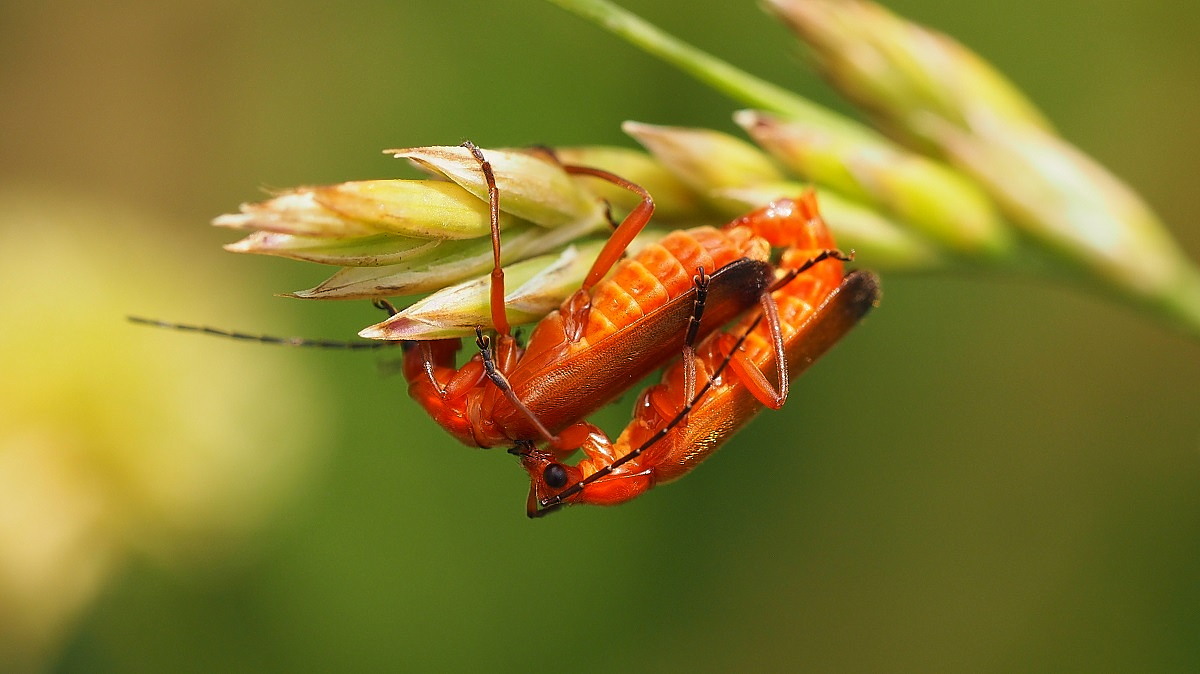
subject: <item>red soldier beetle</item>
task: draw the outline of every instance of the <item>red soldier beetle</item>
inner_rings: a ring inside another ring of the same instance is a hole
[[[783,200],[734,222],[758,228],[774,242],[789,246],[779,263],[783,274],[771,289],[778,316],[771,317],[770,310],[744,318],[730,331],[711,335],[697,347],[696,376],[704,383],[696,394],[683,361],[670,366],[659,383],[643,392],[635,406],[635,417],[614,443],[596,428],[581,446],[585,457],[573,466],[562,463],[556,454],[526,443],[514,449],[532,480],[526,509],[530,517],[539,517],[571,504],[613,505],[630,500],[654,486],[674,480],[692,470],[766,406],[777,410],[787,397],[787,381],[798,376],[854,326],[880,300],[878,277],[861,270],[843,276],[842,260],[809,192],[798,202]],[[779,387],[773,387],[763,373],[773,359],[778,364],[781,348],[787,365],[777,370]],[[779,331],[769,325],[777,319]]]

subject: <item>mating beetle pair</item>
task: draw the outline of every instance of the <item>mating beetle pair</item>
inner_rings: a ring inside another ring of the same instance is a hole
[[[479,447],[508,446],[531,477],[527,513],[534,518],[573,504],[616,505],[690,471],[764,407],[779,409],[787,399],[789,383],[854,326],[879,301],[879,282],[869,271],[843,272],[844,260],[819,212],[813,192],[774,202],[720,228],[702,227],[676,231],[623,261],[627,247],[654,214],[653,199],[643,188],[604,170],[580,166],[562,165],[566,173],[602,179],[640,195],[640,202],[611,234],[579,289],[536,325],[524,348],[517,343],[505,314],[498,189],[493,169],[481,150],[466,142],[463,146],[475,159],[487,185],[493,262],[489,298],[494,337],[476,329],[477,354],[457,368],[458,338],[404,342],[404,372],[411,396],[447,431],[466,444]],[[662,380],[639,395],[633,420],[614,441],[584,419],[664,364]],[[362,348],[374,343],[336,343],[266,338],[190,326],[133,319],[155,325],[262,341]],[[584,457],[572,465],[567,459],[578,450]],[[772,248],[784,250],[773,264]],[[376,303],[394,313],[390,303]]]
[[[613,505],[634,498],[654,486],[680,477],[704,459],[765,406],[778,410],[787,398],[789,383],[846,333],[879,300],[879,280],[869,272],[844,273],[841,254],[819,213],[814,194],[777,201],[719,228],[703,227],[677,231],[618,263],[628,244],[653,215],[653,200],[643,189],[598,168],[563,166],[568,173],[595,176],[639,193],[642,199],[612,234],[580,288],[536,326],[523,350],[512,336],[503,310],[504,280],[500,266],[499,197],[491,167],[482,152],[468,143],[488,184],[495,265],[491,277],[491,311],[496,340],[478,332],[479,353],[458,369],[454,366],[459,339],[407,343],[404,369],[412,397],[443,427],[466,444],[481,447],[509,446],[532,478],[526,511],[533,518],[572,504]],[[584,418],[678,355],[659,382],[640,395],[632,421],[614,442]],[[785,249],[777,265],[770,262],[771,248]],[[584,458],[572,465],[565,460],[580,449]],[[745,313],[726,333],[716,331]]]

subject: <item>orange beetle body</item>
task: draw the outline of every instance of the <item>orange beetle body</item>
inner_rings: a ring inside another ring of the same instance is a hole
[[[752,306],[773,280],[767,260],[770,250],[766,241],[739,227],[726,231],[702,227],[674,232],[618,266],[613,275],[590,291],[579,291],[535,327],[523,352],[513,340],[498,339],[496,361],[516,396],[551,434],[569,431],[564,446],[576,445],[584,436],[578,422],[680,353],[697,292],[693,279],[697,269],[714,270],[708,293],[708,308],[699,330],[702,337]],[[519,441],[540,438],[538,429],[501,389],[485,379],[482,357],[477,354],[460,369],[454,369],[454,356],[460,346],[460,340],[437,340],[409,346],[404,359],[410,395],[441,425],[465,444],[481,447],[510,446]]]
[[[522,463],[532,479],[528,510],[533,517],[569,504],[612,505],[628,501],[656,485],[674,480],[693,469],[766,406],[779,408],[787,391],[772,391],[763,373],[775,366],[776,349],[767,322],[758,315],[748,315],[727,332],[711,335],[696,348],[696,386],[701,395],[688,394],[683,362],[676,362],[664,374],[661,381],[642,393],[635,407],[634,418],[614,443],[594,427],[581,446],[586,456],[574,466],[562,464],[553,452],[530,448],[520,453]],[[782,277],[771,297],[778,310],[779,337],[787,370],[783,380],[795,378],[849,330],[879,300],[878,278],[866,271],[843,276],[842,261],[830,253],[836,245],[818,212],[811,192],[799,201],[782,200],[732,223],[729,227],[745,227],[786,249],[779,266]]]

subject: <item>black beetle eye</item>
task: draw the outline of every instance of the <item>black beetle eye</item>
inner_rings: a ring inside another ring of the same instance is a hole
[[[567,484],[568,476],[566,469],[561,464],[553,463],[547,466],[543,472],[543,479],[548,486],[555,489],[562,488]]]

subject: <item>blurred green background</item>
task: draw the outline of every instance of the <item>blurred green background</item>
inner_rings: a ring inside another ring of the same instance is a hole
[[[22,608],[0,609],[0,639],[17,665],[69,672],[506,670],[635,671],[803,668],[824,671],[1197,671],[1200,661],[1200,346],[1126,310],[1071,290],[999,278],[887,276],[883,306],[795,387],[784,411],[764,414],[692,476],[616,509],[575,509],[535,523],[523,516],[527,479],[510,455],[460,447],[417,410],[383,356],[274,349],[126,326],[126,313],[275,333],[344,338],[378,317],[366,303],[308,303],[271,296],[319,282],[323,271],[310,265],[223,253],[231,233],[207,228],[208,220],[275,187],[411,174],[382,148],[472,140],[481,145],[631,143],[618,130],[622,119],[732,130],[733,103],[576,18],[542,2],[371,2],[140,0],[0,3],[0,186],[5,264],[40,262],[5,282],[6,348],[36,382],[6,373],[0,401],[11,412],[35,385],[102,376],[87,396],[47,397],[58,431],[95,416],[96,398],[137,401],[105,414],[105,442],[120,448],[168,404],[186,423],[158,436],[166,456],[187,461],[196,427],[238,435],[224,471],[194,485],[198,525],[155,528],[111,525],[147,519],[133,497],[88,536],[109,537],[101,573],[42,629],[42,655],[22,655]],[[888,7],[954,35],[999,65],[1042,106],[1064,134],[1142,191],[1194,258],[1200,258],[1195,182],[1200,172],[1200,4],[1182,0],[1011,0],[1001,3],[889,0]],[[805,67],[788,34],[749,2],[631,0],[624,5],[695,44],[826,104],[846,109]],[[0,545],[23,550],[61,510],[38,507],[35,488],[21,512],[0,492]],[[600,416],[612,432],[628,417],[629,396]],[[182,472],[168,467],[140,478],[162,491]],[[87,462],[88,479],[108,481],[110,461]],[[41,374],[66,357],[80,365],[47,379]],[[23,423],[6,412],[0,436]],[[126,493],[124,476],[104,493]]]

